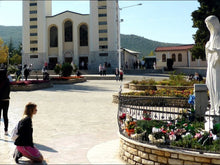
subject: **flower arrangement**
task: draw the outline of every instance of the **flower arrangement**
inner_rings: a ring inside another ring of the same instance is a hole
[[[51,80],[59,80],[57,81],[61,80],[65,80],[76,79],[83,78],[83,76],[71,76],[67,77],[52,77]]]
[[[16,81],[10,82],[10,85],[23,85],[36,84],[47,83],[50,81],[46,80],[29,80],[27,81]]]
[[[187,98],[193,93],[193,89],[189,89],[183,90],[182,91],[173,89],[163,88],[164,89],[152,90],[144,90],[146,91],[136,92],[134,91],[126,93],[122,93],[123,95],[127,95],[131,96],[129,95],[140,96],[162,96],[177,97],[182,97]]]

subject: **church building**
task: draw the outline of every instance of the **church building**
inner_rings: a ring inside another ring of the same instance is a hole
[[[46,62],[51,69],[58,63],[72,62],[82,69],[87,69],[91,70],[98,69],[99,64],[107,63],[114,68],[118,67],[118,45],[119,38],[118,33],[118,0],[90,0],[90,14],[81,14],[70,11],[66,11],[52,16],[52,1],[50,0],[43,1],[35,0],[27,0],[23,2],[23,37],[22,41],[23,47],[22,63],[27,65],[32,64],[33,69],[41,69]]]

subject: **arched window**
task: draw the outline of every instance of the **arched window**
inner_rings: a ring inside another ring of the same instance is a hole
[[[88,46],[88,27],[85,25],[81,25],[80,28],[80,46]]]
[[[174,54],[172,54],[172,59],[174,63],[176,60],[176,55]]]
[[[65,42],[72,42],[73,37],[72,36],[72,22],[70,21],[66,21],[64,25],[65,35]]]
[[[166,62],[166,54],[162,54],[162,62]]]
[[[178,62],[182,62],[182,54],[180,52],[178,55]]]
[[[58,32],[57,27],[53,26],[50,28],[50,47],[58,47]]]

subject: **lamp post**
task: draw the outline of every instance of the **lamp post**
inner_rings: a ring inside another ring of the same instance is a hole
[[[121,47],[120,49],[121,45],[120,32],[120,22],[121,22],[124,20],[121,21],[120,16],[120,10],[122,10],[122,9],[131,7],[138,6],[142,5],[142,3],[137,4],[123,7],[121,9],[119,6],[119,1],[117,1],[117,6],[118,16],[117,20],[118,32],[118,54],[119,60],[118,58],[119,62],[119,66],[118,64],[120,70],[121,66],[121,49],[120,51]]]

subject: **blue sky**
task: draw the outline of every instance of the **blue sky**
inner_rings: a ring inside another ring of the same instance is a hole
[[[193,25],[191,14],[193,11],[198,9],[199,4],[196,0],[188,1],[137,1],[139,0],[131,1],[120,0],[120,8],[126,7],[131,5],[135,5],[142,2],[142,6],[136,6],[122,9],[120,13],[120,17],[124,20],[121,24],[121,34],[133,34],[144,37],[151,40],[172,43],[192,44],[194,41],[192,36],[196,31],[198,29],[192,28],[192,23]],[[22,1],[0,1],[0,25],[13,26],[22,26]],[[80,13],[87,14],[89,13],[89,1],[78,0],[60,1],[55,0],[52,1],[53,9],[52,13],[55,14],[68,10]]]

